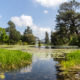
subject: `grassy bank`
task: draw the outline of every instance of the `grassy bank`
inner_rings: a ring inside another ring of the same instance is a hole
[[[1,69],[5,70],[12,69],[16,69],[20,67],[24,66],[31,63],[31,61],[32,55],[28,53],[17,50],[12,50],[0,49],[0,71]]]
[[[73,50],[75,49],[71,50],[70,49],[68,53],[66,49],[66,51],[67,53],[62,54],[58,54],[58,57],[54,58],[58,61],[59,61],[59,64],[56,65],[57,67],[58,72],[59,70],[58,74],[57,74],[60,80],[80,80],[80,50],[75,50],[77,49]]]
[[[66,55],[66,60],[61,62],[62,69],[67,70],[76,69],[80,69],[80,50],[79,50],[72,52]]]

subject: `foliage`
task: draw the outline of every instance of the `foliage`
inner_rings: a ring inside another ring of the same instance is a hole
[[[24,52],[16,50],[12,50],[0,49],[0,69],[5,69],[3,70],[8,69],[15,69],[30,63],[31,61],[31,56],[32,58],[31,54]]]
[[[5,29],[4,28],[0,28],[0,43],[4,43],[8,42],[9,38],[9,37],[6,33]]]
[[[28,28],[26,29],[22,38],[23,43],[24,42],[28,42],[26,43],[33,45],[31,44],[35,44],[36,40],[35,36],[32,34],[32,29],[31,31],[30,27],[26,27]]]
[[[14,44],[20,40],[21,36],[20,32],[16,30],[15,25],[12,21],[9,21],[8,24],[9,26],[6,30],[7,33],[8,31],[9,35],[9,42],[10,44]]]
[[[49,36],[47,31],[45,34],[45,44],[49,44]]]
[[[28,43],[27,42],[23,42],[23,45],[28,45]]]
[[[32,31],[28,25],[27,29],[25,29],[24,34],[32,34]]]
[[[69,39],[65,37],[61,38],[60,33],[58,32],[52,32],[51,35],[51,41],[52,45],[62,45],[66,44],[69,40]]]
[[[71,45],[72,43],[73,41],[74,43],[74,37],[72,42],[71,43],[72,37],[72,35],[73,37],[75,33],[77,36],[77,40],[78,38],[79,33],[80,35],[80,12],[76,11],[79,10],[80,4],[80,3],[75,1],[76,0],[71,0],[73,1],[66,2],[60,5],[60,7],[58,11],[58,13],[56,17],[57,24],[56,25],[56,32],[54,33],[52,33],[51,38],[52,42],[51,40],[52,44],[56,45],[60,45],[67,44],[70,42]]]
[[[78,45],[80,48],[80,34],[78,37],[78,42],[79,40]]]
[[[78,45],[79,43],[78,35],[74,34],[73,37],[72,35],[69,43],[69,45]]]
[[[41,45],[41,40],[38,40],[38,46],[40,49]]]

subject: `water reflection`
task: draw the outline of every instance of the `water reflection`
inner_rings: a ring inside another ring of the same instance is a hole
[[[54,60],[51,56],[51,53],[38,53],[38,52],[34,54],[33,53],[32,64],[15,72],[6,72],[5,75],[5,77],[6,75],[5,80],[57,80],[57,78],[56,73],[57,75],[56,67],[55,66],[57,62],[55,61]]]
[[[26,73],[31,72],[32,68],[32,66],[30,65],[26,67],[19,70],[20,73],[22,74]]]

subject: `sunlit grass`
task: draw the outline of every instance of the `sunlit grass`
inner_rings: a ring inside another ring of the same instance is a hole
[[[62,61],[61,64],[62,68],[66,70],[68,69],[75,68],[80,65],[80,50],[79,50],[72,52],[68,54],[67,53],[66,60],[67,61]],[[79,66],[78,68],[80,68]]]
[[[28,53],[17,50],[12,50],[0,49],[0,69],[15,69],[20,67],[31,63],[31,61],[32,55]]]

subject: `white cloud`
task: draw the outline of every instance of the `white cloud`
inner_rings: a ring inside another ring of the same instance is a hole
[[[22,26],[20,27],[25,26],[32,26],[33,24],[33,20],[31,16],[27,16],[23,15],[19,17],[15,16],[17,17],[11,17],[11,21],[12,21],[18,26]]]
[[[48,14],[48,10],[44,10],[44,13],[47,14]]]
[[[69,1],[67,0],[36,0],[34,1],[45,7],[53,7],[58,5],[64,2]]]
[[[41,27],[40,27],[36,25],[35,24],[32,28],[33,32],[35,35],[36,36],[40,38],[41,39],[42,39],[46,36],[45,35],[46,30],[49,34],[50,36],[51,30],[49,27],[43,27],[45,28]]]
[[[14,22],[16,26],[18,26],[18,27],[22,27],[21,29],[25,29],[23,27],[25,27],[25,26],[30,26],[32,29],[35,36],[39,37],[40,39],[43,39],[45,35],[46,30],[50,35],[51,29],[49,27],[47,28],[46,27],[43,28],[43,27],[40,27],[36,25],[36,24],[33,22],[33,20],[31,16],[26,16],[26,15],[23,15],[19,17],[16,16],[16,17],[11,17],[11,21]],[[22,31],[22,30],[21,31]],[[22,32],[21,33],[22,33]]]

